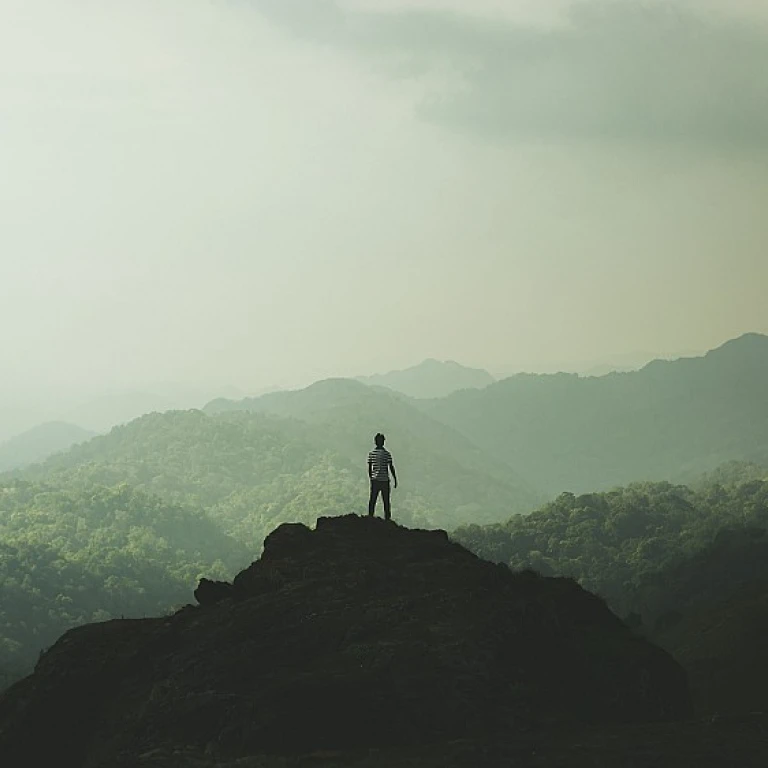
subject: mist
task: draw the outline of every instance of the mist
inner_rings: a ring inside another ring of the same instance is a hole
[[[1,400],[16,411],[64,398],[68,405],[109,392],[167,387],[253,391],[272,386],[297,386],[322,377],[382,372],[433,357],[504,371],[555,368],[641,350],[660,356],[710,348],[745,331],[768,331],[762,288],[768,278],[766,144],[768,116],[758,73],[767,65],[765,14],[744,4],[728,14],[709,12],[701,4],[525,3],[509,16],[495,3],[473,5],[471,16],[457,4],[270,2],[140,2],[111,6],[80,0],[63,6],[50,0],[9,0],[0,11],[0,206],[0,341],[4,350]]]

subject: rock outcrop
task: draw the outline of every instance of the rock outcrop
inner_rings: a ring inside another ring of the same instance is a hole
[[[155,753],[191,750],[223,763],[240,757],[444,743],[462,738],[499,739],[554,724],[651,722],[689,716],[690,702],[684,671],[669,655],[631,632],[599,599],[568,579],[542,577],[480,560],[439,531],[406,530],[391,522],[353,516],[319,519],[315,531],[298,524],[283,525],[266,538],[263,556],[229,583],[202,582],[196,593],[200,602],[166,618],[113,621],[81,627],[66,633],[40,660],[33,675],[17,683],[0,698],[0,765],[141,766]]]

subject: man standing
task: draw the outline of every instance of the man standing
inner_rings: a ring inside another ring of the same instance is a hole
[[[385,516],[387,520],[391,519],[390,487],[389,472],[391,471],[395,489],[397,486],[397,478],[391,454],[384,448],[385,436],[379,432],[374,439],[376,447],[368,453],[368,472],[370,480],[370,495],[368,512],[369,516],[374,516],[375,508],[379,493],[381,493],[383,500]]]

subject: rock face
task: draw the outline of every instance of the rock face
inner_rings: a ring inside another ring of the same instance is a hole
[[[209,582],[196,592],[203,605],[184,608],[172,617],[143,620],[116,620],[67,632],[41,659],[33,675],[13,686],[0,700],[0,762],[4,765],[110,766],[143,764],[140,759],[157,751],[184,747],[225,761],[244,756],[443,742],[464,737],[506,737],[546,723],[665,721],[689,715],[691,706],[684,672],[668,654],[635,635],[596,597],[569,580],[517,572],[479,559],[438,531],[406,530],[391,522],[352,516],[319,519],[315,531],[300,525],[282,525],[266,539],[263,556],[228,585]]]

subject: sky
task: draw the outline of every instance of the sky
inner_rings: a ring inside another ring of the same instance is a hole
[[[712,348],[747,331],[768,332],[768,4],[761,0],[342,0],[1,0],[0,22],[0,433],[84,399],[122,390],[164,388],[196,397],[403,368],[431,356],[501,372],[548,369],[635,355],[662,356]]]

